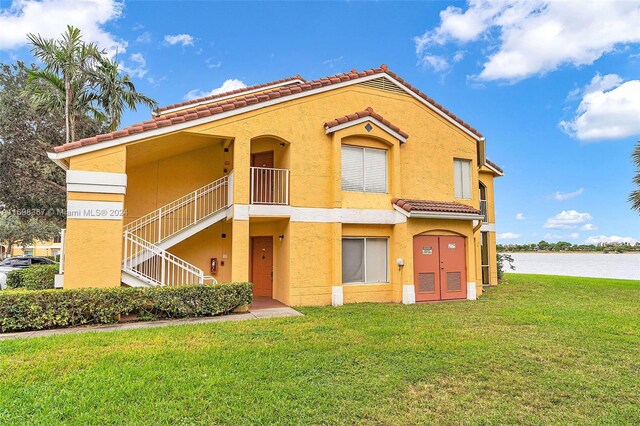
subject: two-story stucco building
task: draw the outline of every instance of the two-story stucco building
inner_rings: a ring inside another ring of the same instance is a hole
[[[68,214],[63,253],[63,274],[58,280],[65,288],[170,285],[213,281],[253,281],[254,295],[273,298],[290,305],[320,305],[359,302],[405,302],[475,298],[485,285],[496,285],[495,224],[492,181],[504,172],[485,158],[485,139],[479,132],[384,66],[308,81],[299,76],[160,108],[150,120],[118,131],[62,145],[48,155],[67,172]]]

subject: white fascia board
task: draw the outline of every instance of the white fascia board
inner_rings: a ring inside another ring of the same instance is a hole
[[[285,96],[267,101],[235,109],[211,116],[193,120],[149,131],[138,133],[113,140],[107,141],[57,153],[51,153],[50,158],[55,161],[61,159],[120,145],[140,140],[164,135],[200,125],[224,119],[233,116],[278,104],[283,102],[317,94],[368,81],[382,77],[395,84],[416,99],[434,111],[477,141],[481,139],[434,106],[385,73],[377,73],[355,79]]]
[[[305,82],[299,78],[259,88],[225,96],[213,99],[205,100],[198,102],[182,106],[169,109],[153,115],[156,117],[161,117],[168,114],[179,111],[196,107],[202,105],[212,103],[216,103],[225,100],[245,96],[254,93],[265,91],[284,86],[295,84],[304,84]]]
[[[412,218],[442,219],[467,220],[482,220],[485,216],[471,213],[459,213],[437,212],[423,212],[411,211],[409,217]]]
[[[364,122],[370,122],[376,125],[397,139],[402,143],[406,143],[407,139],[399,133],[393,130],[375,118],[370,116],[366,116],[352,121],[350,121],[325,129],[325,133],[328,134],[347,128],[360,124]]]
[[[490,170],[499,176],[504,176],[504,173],[499,171],[492,166],[488,163],[485,163],[485,166]]]
[[[393,208],[400,213],[406,217],[410,217],[410,216],[409,212],[408,212],[395,204],[393,204]]]
[[[69,169],[69,167],[65,164],[59,159],[58,160],[57,154],[51,152],[47,152],[47,155],[49,159],[50,159],[57,165],[65,171]]]

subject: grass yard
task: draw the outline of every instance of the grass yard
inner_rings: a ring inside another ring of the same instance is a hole
[[[640,281],[609,280],[509,274],[507,283],[486,293],[480,301],[411,305],[385,305],[365,304],[301,309],[307,316],[301,317],[59,336],[47,338],[0,341],[0,424],[102,424],[106,425],[159,424],[176,425],[331,424],[402,425],[429,424],[640,424]]]

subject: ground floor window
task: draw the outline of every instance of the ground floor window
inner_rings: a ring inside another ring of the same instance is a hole
[[[378,238],[350,237],[342,239],[342,282],[345,284],[368,283],[388,283],[388,239],[384,238]]]

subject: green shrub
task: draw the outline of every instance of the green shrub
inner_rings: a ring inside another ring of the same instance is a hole
[[[23,281],[23,268],[18,270],[14,270],[7,273],[6,283],[6,287],[10,289],[20,288],[24,288]]]
[[[189,285],[174,287],[131,288],[127,287],[56,290],[7,290],[0,292],[0,332],[5,332],[68,327],[93,324],[106,324],[118,322],[120,315],[137,313],[146,318],[178,318],[219,315],[229,313],[238,307],[250,304],[252,300],[252,283],[228,283],[211,285]]]
[[[55,276],[59,270],[59,265],[36,265],[27,268],[11,271],[7,275],[7,281],[6,283],[8,288],[23,288],[31,290],[53,289]]]

